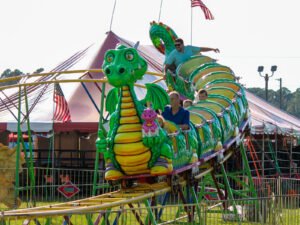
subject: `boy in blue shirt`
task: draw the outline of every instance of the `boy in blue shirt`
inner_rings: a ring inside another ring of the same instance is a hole
[[[189,111],[186,110],[181,107],[180,102],[180,96],[178,92],[174,91],[169,94],[170,100],[170,106],[166,106],[162,114],[162,115],[164,118],[165,119],[173,122],[179,126],[182,130],[186,130],[189,129],[190,116]]]

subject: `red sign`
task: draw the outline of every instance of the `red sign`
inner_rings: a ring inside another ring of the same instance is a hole
[[[72,197],[80,191],[80,189],[70,181],[67,181],[67,182],[57,188],[57,190],[67,198],[71,198]]]

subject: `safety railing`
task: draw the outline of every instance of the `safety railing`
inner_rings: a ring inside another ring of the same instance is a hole
[[[190,204],[162,205],[158,199],[156,206],[146,207],[144,205],[136,203],[120,206],[106,210],[75,213],[68,213],[68,215],[59,214],[50,216],[46,212],[34,220],[40,224],[119,224],[123,225],[148,224],[181,224],[185,221],[185,224],[215,225],[224,224],[244,224],[289,225],[293,225],[300,224],[300,195],[289,196],[283,195],[281,196],[273,196],[268,198],[250,199],[238,200],[234,206],[228,201],[222,201],[218,200],[206,202],[201,202],[198,204]],[[18,217],[6,219],[2,218],[8,224],[22,224],[19,222],[25,220],[24,215],[23,218]],[[226,209],[222,208],[224,204],[228,207]]]

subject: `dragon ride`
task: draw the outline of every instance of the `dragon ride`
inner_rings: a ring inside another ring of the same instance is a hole
[[[134,90],[134,83],[143,77],[147,69],[147,64],[135,48],[130,48],[122,45],[113,50],[107,51],[104,58],[103,69],[108,81],[114,88],[109,91],[106,101],[106,109],[110,115],[110,128],[106,138],[100,129],[96,143],[98,151],[104,153],[106,164],[105,179],[110,180],[116,180],[129,175],[150,174],[155,176],[168,174],[175,170],[197,161],[208,152],[221,150],[232,137],[236,136],[241,132],[240,128],[248,117],[248,106],[243,87],[235,81],[235,75],[231,69],[217,63],[214,59],[201,55],[194,56],[177,67],[176,74],[168,73],[166,79],[169,90],[176,90],[185,98],[194,99],[195,92],[204,87],[208,93],[208,99],[197,103],[188,108],[191,122],[189,131],[181,131],[177,125],[168,120],[160,127],[154,110],[162,110],[170,102],[167,92],[158,85],[151,83],[146,84],[147,93],[144,99],[138,100]],[[155,47],[161,52],[167,55],[174,49],[174,42],[177,36],[171,28],[161,23],[151,22],[150,37]]]
[[[177,125],[158,116],[156,110],[162,110],[170,102],[168,92],[154,82],[145,84],[147,91],[144,99],[138,99],[135,89],[135,83],[147,73],[147,61],[140,56],[136,47],[128,47],[121,44],[114,49],[109,50],[104,54],[103,71],[107,79],[102,79],[104,86],[107,81],[112,87],[107,94],[105,104],[106,110],[109,114],[109,131],[105,132],[102,122],[104,117],[100,117],[98,136],[96,143],[97,150],[95,160],[95,169],[93,187],[93,197],[69,202],[27,209],[6,211],[1,215],[0,219],[24,219],[23,224],[28,224],[31,220],[41,224],[38,220],[45,216],[45,224],[51,224],[52,217],[62,216],[65,223],[71,224],[71,215],[86,213],[87,224],[98,224],[102,219],[102,224],[112,220],[116,225],[120,219],[128,217],[121,207],[128,206],[139,224],[157,224],[163,220],[164,207],[171,203],[180,201],[185,205],[179,206],[174,222],[187,217],[188,224],[200,224],[202,209],[199,203],[204,198],[206,187],[215,188],[219,199],[229,199],[232,205],[236,220],[241,221],[235,201],[235,197],[257,197],[245,149],[242,141],[249,126],[248,107],[243,88],[240,84],[236,83],[234,74],[230,68],[219,64],[214,59],[201,55],[193,56],[187,61],[178,66],[175,74],[169,72],[165,75],[168,91],[177,90],[180,94],[182,99],[192,99],[195,103],[187,108],[190,113],[190,119],[189,130],[181,130]],[[173,30],[164,24],[152,22],[150,30],[150,36],[155,47],[161,52],[167,55],[174,49],[174,41],[177,36]],[[117,191],[103,193],[103,183],[98,181],[99,157],[100,152],[104,155],[106,169],[105,178],[108,182],[110,187],[118,187]],[[13,175],[0,178],[7,184],[7,188],[0,192],[0,202],[4,199],[8,192],[13,186]],[[0,144],[0,160],[10,161],[15,152]],[[208,93],[208,99],[195,102],[194,95],[200,89],[205,89]],[[236,165],[232,174],[227,173],[224,164],[229,158],[234,158]],[[145,221],[143,221],[142,214],[133,203],[143,204],[146,208]],[[232,178],[239,187],[243,186],[242,190],[232,190],[228,178]],[[259,208],[258,202],[251,202],[250,208]],[[152,206],[165,206],[155,213]],[[103,90],[101,102],[102,107],[105,93]],[[11,207],[13,202],[4,202]],[[98,188],[102,193],[96,196]],[[222,207],[227,210],[225,202]],[[248,182],[244,182],[245,174]],[[216,179],[221,174],[221,180]],[[183,210],[186,216],[181,216]],[[224,196],[222,189],[227,192]],[[114,218],[113,212],[117,210]],[[237,157],[241,157],[242,163]]]

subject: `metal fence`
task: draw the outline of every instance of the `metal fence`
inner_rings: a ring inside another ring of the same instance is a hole
[[[254,177],[253,179],[257,193],[259,197],[269,197],[273,195],[287,195],[287,196],[296,194],[300,195],[300,179],[290,178],[279,177],[277,178],[260,178]]]
[[[300,224],[300,180],[289,178],[254,178],[253,179],[258,194],[258,198],[242,199],[235,200],[235,202],[229,201],[222,201],[214,198],[206,199],[202,199],[198,205],[183,205],[178,195],[172,195],[163,207],[160,203],[164,197],[157,196],[157,206],[152,208],[155,219],[158,224],[175,224],[189,219],[185,210],[188,206],[189,211],[193,211],[193,221],[197,224],[296,224]],[[35,194],[34,196],[37,206],[50,204],[91,197],[93,187],[92,183],[94,174],[94,170],[77,170],[53,168],[34,168],[35,182]],[[127,206],[122,206],[112,209],[108,214],[108,211],[95,212],[83,215],[73,215],[71,219],[73,224],[89,224],[87,218],[91,217],[91,221],[102,220],[107,220],[111,222],[115,220],[120,224],[142,224],[137,221],[137,211],[144,222],[144,224],[148,224],[147,217],[149,217],[149,212],[147,208],[143,208],[143,204],[134,204],[134,209]],[[29,202],[33,201],[33,195],[30,188],[28,188],[29,180],[28,169],[24,169],[20,176],[20,182],[19,195],[22,201],[21,209],[31,206]],[[67,200],[57,189],[68,181],[70,181],[80,189],[79,193]],[[119,186],[113,186],[104,180],[104,171],[98,171],[98,184],[100,187],[97,191],[97,195],[117,190]],[[65,219],[63,216],[51,217],[51,224],[62,224]],[[237,218],[233,212],[235,203],[239,218]],[[9,224],[23,224],[16,220],[11,220]],[[4,205],[0,204],[0,210],[4,210],[8,209]],[[0,186],[0,191],[4,187]]]
[[[269,198],[251,199],[237,200],[235,206],[238,213],[234,215],[233,208],[229,201],[212,201],[206,203],[183,205],[169,205],[165,206],[159,205],[149,208],[143,207],[143,205],[135,204],[133,208],[126,206],[122,206],[104,211],[98,211],[86,213],[63,215],[50,216],[46,214],[30,224],[82,224],[118,224],[123,225],[146,224],[181,224],[184,222],[187,224],[214,225],[225,224],[243,224],[248,225],[252,224],[285,225],[296,225],[300,224],[300,195],[293,196],[273,196]],[[6,220],[7,224],[22,224],[23,221],[16,219]],[[228,205],[225,211],[222,205]]]
[[[56,203],[75,200],[85,198],[92,196],[93,186],[93,182],[94,170],[82,170],[55,168],[34,168],[34,179],[35,185],[31,188],[31,184],[29,176],[28,169],[24,168],[19,175],[19,189],[18,187],[19,197],[22,202],[21,208],[26,208],[33,205],[28,203],[36,202],[36,206],[49,204],[50,203]],[[113,191],[119,188],[118,186],[113,186],[108,184],[108,183],[104,178],[104,171],[98,171],[98,186],[97,195]],[[70,198],[66,198],[62,193],[58,191],[58,188],[64,185],[64,184],[69,181],[80,190],[78,193]],[[4,210],[8,208],[0,203],[0,210]],[[15,171],[15,168],[9,169],[6,168],[5,171]],[[0,184],[0,192],[5,188],[7,188]],[[16,191],[12,187],[9,193]]]

